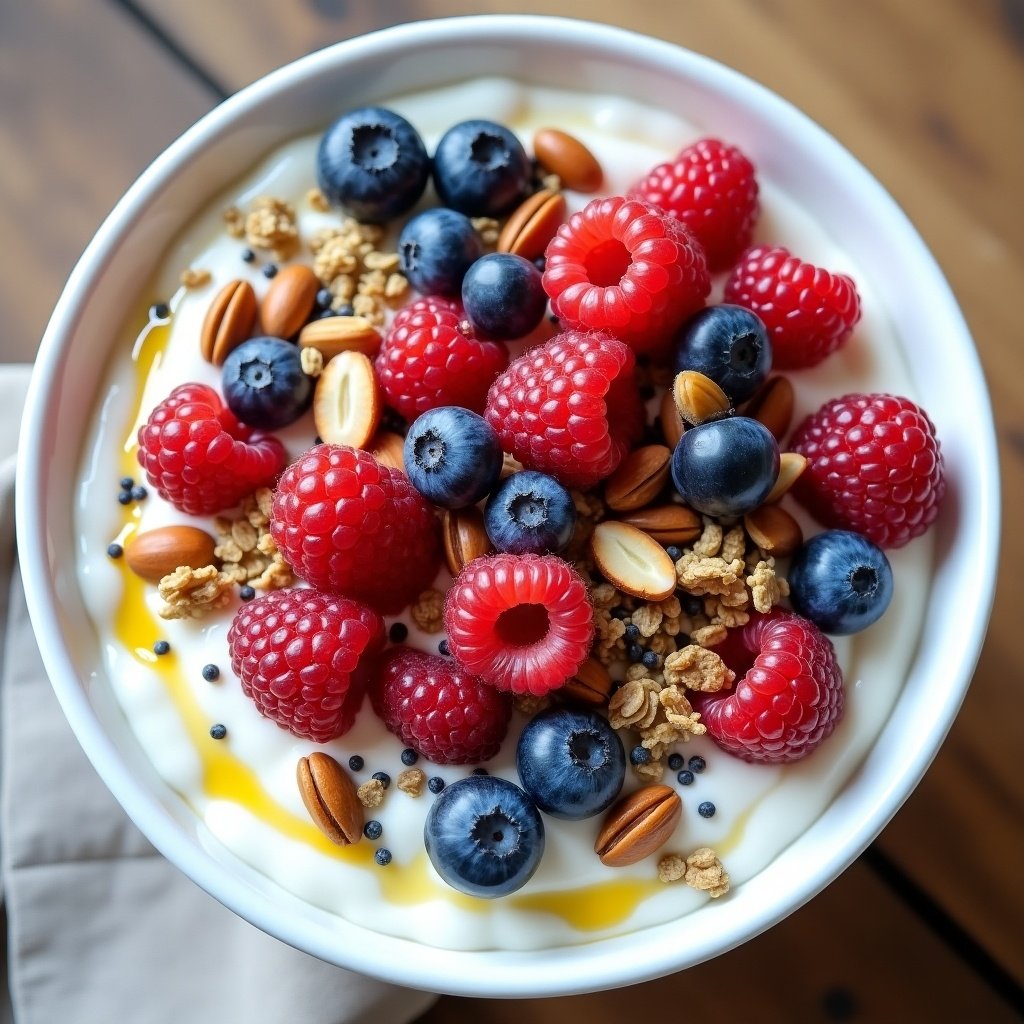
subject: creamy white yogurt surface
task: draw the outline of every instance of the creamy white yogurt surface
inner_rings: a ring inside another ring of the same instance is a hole
[[[239,258],[244,243],[225,234],[220,211],[267,194],[290,200],[299,213],[302,238],[338,222],[338,214],[312,211],[304,197],[315,181],[316,136],[294,141],[270,155],[191,224],[168,253],[147,302],[174,294],[166,348],[153,362],[139,401],[136,363],[120,357],[112,367],[85,444],[78,492],[79,580],[104,650],[110,687],[158,772],[191,806],[222,845],[217,856],[241,858],[299,897],[370,929],[452,949],[529,949],[577,943],[678,918],[708,898],[685,885],[656,882],[656,855],[626,869],[607,869],[592,852],[600,819],[568,823],[546,818],[547,843],[541,867],[523,890],[503,900],[481,901],[459,895],[440,882],[423,853],[422,822],[433,798],[426,790],[417,800],[391,787],[382,806],[369,813],[383,825],[382,839],[337,852],[310,825],[295,782],[296,761],[316,748],[259,716],[231,672],[225,637],[235,606],[200,620],[163,622],[155,615],[160,602],[154,587],[141,587],[105,551],[129,522],[142,531],[166,524],[198,522],[152,496],[128,512],[113,500],[139,423],[174,386],[189,380],[219,385],[219,372],[199,356],[199,329],[213,295],[230,279],[246,278],[262,296],[270,281]],[[685,808],[676,834],[661,852],[687,853],[706,845],[718,851],[735,887],[756,874],[820,815],[865,755],[897,698],[919,634],[931,564],[931,539],[926,536],[889,555],[896,581],[894,602],[880,622],[858,637],[836,641],[846,680],[846,714],[833,736],[811,758],[786,768],[746,764],[722,752],[706,737],[678,746],[682,755],[704,755],[708,769],[680,792]],[[696,127],[673,115],[612,97],[533,88],[492,79],[393,100],[388,105],[408,117],[431,147],[455,121],[481,116],[507,124],[529,145],[535,128],[557,126],[581,138],[603,163],[606,194],[622,192],[643,173],[704,133],[729,138],[728,124]],[[863,317],[847,347],[814,370],[794,373],[798,418],[832,397],[852,391],[884,390],[914,396],[900,347],[866,273],[795,201],[761,179],[762,211],[755,240],[784,244],[803,259],[852,275],[862,296]],[[351,733],[323,747],[345,764],[353,752],[366,759],[357,783],[380,769],[398,777],[402,744],[384,729],[366,702]],[[517,713],[501,753],[487,768],[515,782],[514,745],[525,719]],[[308,417],[281,434],[294,456],[311,443],[314,430]],[[178,274],[186,266],[206,267],[214,275],[207,287],[179,290]],[[452,783],[470,770],[421,762],[419,767]],[[153,635],[169,640],[173,654],[158,660],[148,650]],[[413,631],[408,642],[433,652],[440,637]],[[386,846],[395,858],[385,869],[372,862],[373,846]],[[201,668],[211,661],[222,668],[219,682],[205,682]],[[207,736],[211,723],[227,725],[228,737],[218,743]],[[716,816],[704,820],[695,809],[705,799],[716,804]],[[590,198],[568,193],[572,210]],[[144,593],[145,610],[124,606]],[[120,351],[131,352],[133,324]]]

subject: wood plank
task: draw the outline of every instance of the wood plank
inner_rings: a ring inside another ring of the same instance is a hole
[[[878,1022],[972,1020],[995,1024],[1019,1019],[1004,1003],[860,863],[816,899],[768,933],[716,959],[667,978],[616,991],[556,999],[516,1001],[493,1001],[447,997],[440,1000],[417,1024],[521,1024],[619,1024],[624,1020],[693,1020],[711,1024],[751,1021],[767,1024],[823,1020],[857,1020]]]
[[[53,304],[73,264],[114,202],[148,162],[186,127],[214,104],[217,98],[184,71],[118,10],[102,0],[36,0],[0,5],[0,92],[4,97],[4,117],[0,122],[0,237],[15,241],[0,276],[0,303],[5,315],[0,341],[0,361],[32,360]]]

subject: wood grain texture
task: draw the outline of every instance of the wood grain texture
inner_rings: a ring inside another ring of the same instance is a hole
[[[4,111],[0,124],[0,235],[10,242],[0,282],[0,307],[5,312],[0,342],[0,361],[31,360],[62,284],[104,215],[155,155],[215,102],[215,97],[176,64],[115,7],[104,0],[32,0],[28,3],[0,3],[0,91]]]

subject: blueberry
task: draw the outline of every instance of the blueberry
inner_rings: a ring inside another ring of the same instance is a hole
[[[431,208],[410,219],[400,233],[397,247],[402,271],[416,290],[423,294],[438,294],[455,297],[459,295],[464,277],[471,264],[483,255],[483,246],[479,235],[469,219],[464,214],[445,208]]]
[[[674,771],[678,771],[683,768],[685,762],[683,757],[678,753],[673,753],[669,755],[667,763],[670,770]]]
[[[636,745],[630,752],[629,758],[631,764],[636,766],[641,765],[648,764],[651,759],[650,751],[645,747],[641,745]]]
[[[366,838],[372,841],[375,841],[380,838],[383,832],[383,826],[377,819],[371,819],[364,824],[363,831]]]
[[[133,478],[129,476],[125,476],[120,479],[119,485],[121,490],[126,490],[130,491],[134,487],[135,483]]]
[[[256,595],[256,590],[250,585],[246,584],[239,587],[239,596],[242,601],[247,602],[252,601]]]
[[[447,640],[441,640],[438,645],[438,651],[441,656],[446,657],[450,657],[450,649]]]
[[[678,561],[682,556],[682,551],[678,546],[671,545],[666,548],[666,552],[670,558],[674,562]]]
[[[266,278],[271,279],[277,275],[278,271],[277,265],[273,263],[268,263],[263,266],[262,271],[263,274]]]
[[[705,801],[698,805],[698,811],[699,815],[705,818],[710,818],[714,816],[716,812],[716,808],[714,803],[710,801]]]
[[[407,626],[401,622],[395,622],[390,627],[388,633],[388,637],[391,643],[397,644],[401,644],[407,639],[409,631]]]
[[[641,660],[643,665],[648,669],[655,670],[660,667],[661,661],[660,657],[656,652],[649,650],[644,652]]]
[[[765,326],[756,314],[740,306],[724,304],[704,308],[684,323],[677,340],[676,371],[691,370],[702,373],[717,383],[735,406],[751,397],[767,376],[772,364],[772,348]]]
[[[244,424],[273,431],[296,421],[310,406],[313,395],[312,379],[303,372],[298,347],[286,341],[271,337],[257,337],[244,342],[232,351],[225,360],[222,375],[223,394],[230,409]]]
[[[132,500],[137,502],[144,500],[148,497],[148,491],[144,486],[136,485],[131,490],[131,494]]]
[[[645,652],[642,646],[634,642],[627,645],[627,655],[630,661],[634,663],[641,663]]]
[[[525,470],[508,477],[498,485],[488,500],[484,516],[485,531],[497,550],[515,554],[551,552],[557,554],[565,548],[571,538],[576,519],[575,507],[569,492],[553,478],[538,472]]]
[[[793,608],[800,614],[816,623],[824,632],[840,635],[856,633],[875,622],[887,609],[893,595],[893,580],[890,564],[882,550],[866,537],[850,531],[828,530],[811,538],[793,557],[788,574]]]
[[[254,263],[256,256],[253,250],[249,248],[244,248],[241,252],[241,259],[246,263]]]
[[[214,682],[220,677],[220,669],[216,664],[210,663],[204,666],[202,670],[203,679],[209,682]]]
[[[444,779],[440,777],[434,776],[428,779],[427,785],[430,792],[435,795],[439,793],[444,789],[446,784]]]
[[[359,755],[351,755],[348,762],[350,770],[357,772],[361,771],[363,768],[365,763],[363,757]]]
[[[635,641],[640,637],[640,627],[633,623],[628,623],[625,628],[625,636],[628,640]]]
[[[372,774],[371,778],[380,782],[385,790],[389,788],[391,781],[391,776],[381,770]]]
[[[333,294],[328,288],[322,288],[317,291],[315,298],[316,306],[322,309],[326,309],[330,307],[333,301]]]
[[[510,782],[493,776],[472,776],[444,788],[430,808],[424,825],[424,843],[431,862],[442,878],[455,889],[473,896],[488,898],[505,896],[521,888],[536,870],[544,850],[544,825],[536,807],[524,791]]]
[[[317,156],[318,185],[331,203],[342,207],[360,221],[379,223],[391,220],[412,208],[423,193],[430,172],[430,162],[421,138],[411,124],[393,111],[376,107],[366,107],[350,111],[333,123],[322,137]]]
[[[704,772],[706,768],[706,761],[701,755],[695,755],[690,757],[687,766],[691,771],[698,774]]]
[[[689,786],[696,780],[693,772],[684,769],[678,772],[677,781],[684,786]]]
[[[424,412],[412,423],[404,443],[404,461],[407,474],[413,486],[431,502],[447,509],[462,508],[474,504],[487,495],[497,482],[503,463],[502,446],[493,428],[479,415],[461,407],[445,406]]]
[[[221,740],[225,738],[227,734],[227,728],[222,724],[214,724],[210,729],[210,736],[215,740]]]
[[[759,506],[774,486],[779,472],[780,458],[778,444],[769,430],[759,422],[749,417],[738,416],[704,423],[685,431],[673,453],[672,474],[674,485],[687,504],[696,510],[712,516],[739,516]]]
[[[121,505],[129,505],[132,501],[131,491],[120,491],[118,495],[118,500]]]
[[[527,194],[531,177],[530,161],[520,142],[510,130],[496,123],[484,120],[472,120],[456,124],[446,132],[437,145],[433,161],[433,176],[436,189],[444,205],[470,216],[498,217],[512,210]]]
[[[112,559],[118,559],[122,557],[124,552],[122,546],[115,542],[113,542],[108,545],[107,550],[108,557]]]
[[[156,641],[153,645],[153,650],[156,655],[161,656],[165,655],[171,651],[170,643],[163,639]]]
[[[409,766],[415,765],[419,757],[418,752],[412,748],[404,748],[401,753],[400,758],[404,765]]]
[[[556,708],[538,714],[528,722],[520,737],[516,751],[517,769],[523,786],[540,809],[558,818],[574,820],[590,817],[603,811],[616,799],[622,786],[625,770],[625,754],[621,741],[603,716],[593,711]]]
[[[547,302],[540,273],[531,262],[520,256],[509,253],[491,253],[479,259],[469,267],[462,282],[462,301],[466,315],[478,335],[494,339],[505,340],[522,338],[536,328],[543,318]]]
[[[159,320],[164,320],[168,319],[170,315],[170,311],[169,306],[165,303],[161,302],[155,304],[150,307],[150,317]]]
[[[380,848],[375,851],[374,858],[376,863],[380,866],[386,866],[391,863],[392,857],[391,851],[385,848]]]

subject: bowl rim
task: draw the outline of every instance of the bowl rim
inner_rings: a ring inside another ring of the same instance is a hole
[[[948,668],[957,685],[949,688],[924,733],[913,764],[900,779],[878,789],[853,830],[842,834],[814,870],[738,927],[722,930],[705,949],[683,959],[673,944],[647,945],[643,957],[601,955],[616,939],[539,951],[540,957],[499,951],[440,951],[444,969],[439,974],[438,957],[382,956],[373,947],[341,948],[323,928],[316,929],[276,907],[195,842],[183,841],[181,828],[153,794],[126,770],[117,748],[98,720],[64,643],[40,642],[43,663],[64,712],[92,765],[135,824],[167,859],[226,907],[273,936],[329,962],[401,985],[465,995],[513,997],[565,995],[642,982],[706,960],[758,935],[812,898],[862,853],[916,787],[953,722],[978,659],[993,600],[1000,521],[998,463],[991,404],[978,355],[959,307],[936,261],[900,207],[882,186],[837,140],[789,102],[743,74],[681,46],[615,26],[546,15],[473,15],[407,23],[335,43],[267,74],[218,105],[178,137],[146,168],[102,223],[68,279],[45,332],[28,391],[20,441],[16,499],[19,550],[27,604],[36,635],[49,641],[61,636],[56,587],[48,568],[46,528],[32,513],[41,506],[45,487],[45,460],[36,443],[47,413],[46,398],[55,385],[61,348],[74,333],[82,303],[94,280],[101,276],[139,212],[189,160],[192,153],[214,143],[221,129],[278,93],[339,63],[376,56],[393,58],[395,50],[541,32],[606,56],[626,44],[655,64],[699,77],[713,89],[736,97],[771,121],[781,119],[814,141],[883,212],[926,274],[953,332],[961,336],[970,373],[964,385],[974,395],[984,422],[978,423],[981,521],[978,525],[975,575],[980,600],[966,604],[958,660]],[[398,949],[422,949],[416,943],[371,933]],[[529,963],[531,978],[523,980],[524,964]]]

